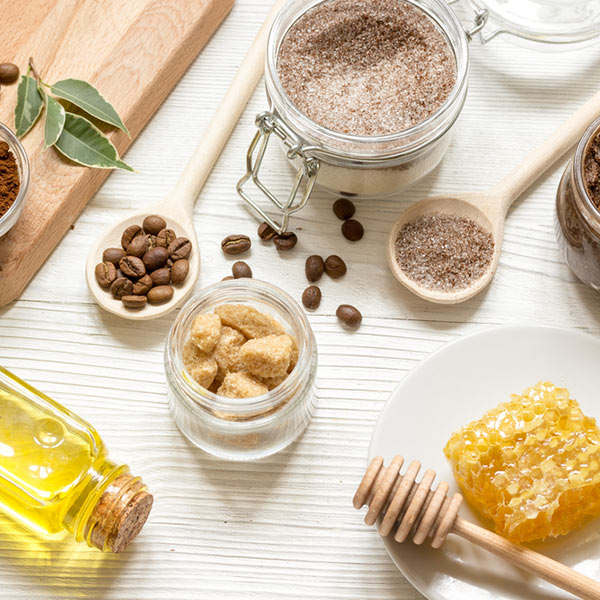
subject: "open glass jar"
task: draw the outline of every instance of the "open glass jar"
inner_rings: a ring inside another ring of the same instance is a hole
[[[309,424],[316,406],[315,382],[317,362],[317,350],[313,333],[305,313],[291,297],[280,289],[268,283],[251,279],[238,279],[211,285],[189,301],[182,309],[168,336],[165,352],[165,362],[170,410],[177,425],[187,438],[205,451],[222,458],[234,460],[250,460],[262,458],[277,452],[286,447],[300,435]],[[189,375],[184,366],[182,354],[194,319],[198,314],[210,312],[221,304],[243,304],[251,306],[275,319],[297,340],[298,358],[296,365],[283,382],[265,394],[256,397],[239,399],[220,396],[198,385]]]
[[[600,291],[600,209],[590,196],[584,180],[585,159],[590,151],[590,146],[600,133],[600,119],[596,119],[587,129],[577,147],[574,157],[568,164],[559,184],[556,201],[556,233],[558,242],[568,265],[581,281],[595,289]]]
[[[277,69],[280,48],[290,28],[310,10],[331,0],[296,0],[286,4],[273,23],[268,43],[265,70],[265,85],[270,108],[256,117],[257,132],[248,149],[245,174],[237,185],[238,192],[260,217],[280,233],[287,230],[290,215],[304,207],[315,185],[337,194],[372,198],[392,195],[404,189],[427,174],[438,165],[448,148],[453,127],[462,109],[467,94],[469,62],[468,42],[478,33],[483,44],[501,33],[509,33],[516,38],[556,44],[575,43],[600,35],[600,11],[595,0],[467,0],[474,11],[474,24],[466,29],[454,11],[446,0],[398,0],[425,13],[447,40],[456,60],[456,82],[448,98],[427,119],[405,130],[382,136],[363,136],[346,134],[321,126],[301,111],[285,92]],[[279,199],[260,178],[260,170],[272,134],[279,139],[290,163],[296,170],[295,179],[287,199]],[[250,180],[271,201],[281,218],[273,218],[248,191],[246,185]]]

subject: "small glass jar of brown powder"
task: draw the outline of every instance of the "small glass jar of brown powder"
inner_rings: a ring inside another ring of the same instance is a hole
[[[556,203],[556,232],[558,243],[564,254],[568,265],[581,281],[595,289],[600,291],[600,119],[596,119],[587,129],[578,145],[574,156],[567,166],[558,187]]]
[[[23,209],[29,186],[29,163],[27,155],[21,143],[7,126],[0,123],[0,237],[7,233],[18,220]]]
[[[309,423],[316,407],[315,381],[317,362],[317,351],[315,338],[305,313],[295,300],[282,290],[268,283],[252,279],[237,279],[214,284],[204,289],[183,307],[168,336],[165,352],[165,362],[170,410],[178,427],[189,440],[211,454],[230,460],[251,460],[266,457],[286,447],[302,433]],[[282,366],[283,372],[273,370]]]

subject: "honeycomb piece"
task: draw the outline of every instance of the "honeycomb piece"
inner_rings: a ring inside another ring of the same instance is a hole
[[[243,345],[240,350],[240,358],[247,370],[252,374],[260,378],[271,378],[285,376],[290,364],[292,353],[292,341],[289,335],[272,335],[250,340]]]
[[[243,370],[244,366],[240,358],[239,353],[241,347],[247,340],[243,334],[236,330],[227,326],[223,326],[221,332],[221,336],[214,351],[213,356],[217,363],[218,369],[217,380],[222,381],[228,372],[235,372]]]
[[[217,373],[217,363],[213,357],[201,351],[193,341],[189,340],[185,345],[183,351],[183,361],[185,368],[189,374],[198,384],[207,389],[210,387]]]
[[[209,354],[214,351],[221,335],[221,329],[222,329],[220,317],[214,313],[204,313],[196,316],[193,321],[190,334],[190,337],[200,350]]]
[[[600,516],[600,432],[594,419],[584,415],[576,401],[570,398],[567,390],[545,381],[523,391],[523,395],[512,395],[511,400],[487,412],[481,419],[461,428],[451,436],[443,452],[452,464],[455,477],[466,497],[482,514],[492,520],[498,533],[515,542],[524,542],[562,535],[581,526],[591,517]]]
[[[231,398],[248,398],[258,396],[267,393],[268,389],[266,385],[257,380],[249,374],[244,372],[227,373],[216,394]]]
[[[247,338],[258,338],[270,335],[280,335],[286,333],[281,324],[268,315],[260,312],[256,309],[250,306],[242,304],[225,304],[217,307],[215,311],[220,317],[223,324],[238,330]]]

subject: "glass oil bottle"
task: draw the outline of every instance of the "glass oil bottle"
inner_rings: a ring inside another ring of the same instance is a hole
[[[151,510],[153,498],[140,478],[131,475],[127,466],[120,466],[110,460],[103,442],[92,427],[77,416],[0,366],[0,508],[45,536],[67,531],[77,540],[104,551],[121,552],[141,530]]]

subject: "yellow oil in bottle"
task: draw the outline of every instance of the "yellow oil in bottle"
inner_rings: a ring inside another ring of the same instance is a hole
[[[68,530],[79,542],[83,540],[104,550],[120,551],[141,530],[152,504],[152,497],[138,478],[131,476],[126,466],[118,466],[109,459],[105,446],[95,430],[86,422],[16,377],[0,366],[0,508],[39,532],[51,535]],[[133,517],[124,510],[126,502],[138,508],[135,525],[138,531],[133,531]]]

